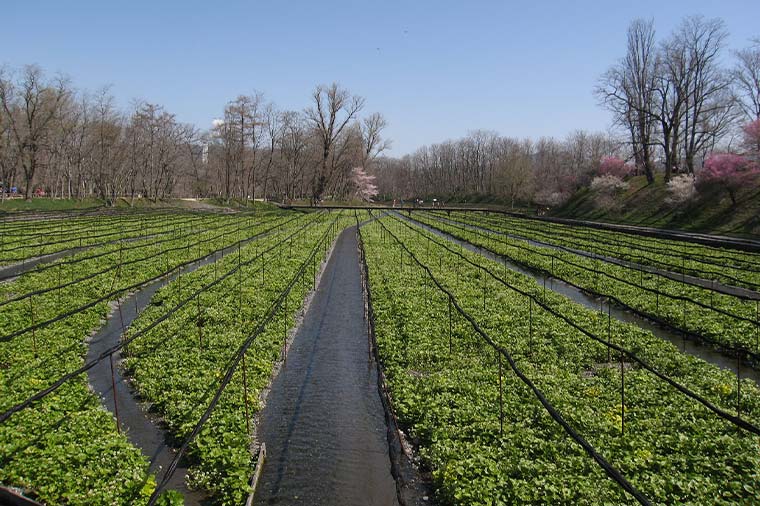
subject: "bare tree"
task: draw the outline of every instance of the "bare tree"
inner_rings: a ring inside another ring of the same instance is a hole
[[[659,133],[658,142],[664,153],[665,181],[670,181],[673,171],[678,168],[679,151],[681,138],[681,126],[688,92],[689,70],[688,57],[684,46],[678,42],[675,38],[671,38],[662,45],[658,53],[656,64],[655,106],[651,109],[650,113],[659,126]]]
[[[736,84],[737,89],[739,93],[738,100],[739,105],[742,111],[748,120],[752,121],[760,119],[760,39],[756,39],[751,47],[734,52],[737,62],[731,74]]]
[[[314,173],[312,183],[312,201],[317,202],[323,195],[325,190],[332,181],[340,154],[336,152],[336,145],[347,126],[358,114],[364,106],[364,99],[358,96],[352,95],[346,90],[339,87],[336,82],[329,86],[318,85],[312,94],[313,106],[305,111],[306,116],[316,131],[320,141],[321,153],[319,164]]]
[[[293,111],[287,111],[281,116],[282,126],[278,143],[278,149],[280,154],[282,167],[281,184],[284,195],[288,199],[304,198],[306,190],[306,184],[308,180],[307,168],[311,159],[311,145],[308,128],[302,115]]]
[[[685,19],[675,36],[675,43],[682,46],[687,62],[686,88],[683,119],[683,150],[686,167],[690,173],[694,173],[695,159],[698,153],[707,148],[724,133],[734,119],[734,98],[730,88],[731,82],[719,64],[721,51],[728,35],[722,20],[718,19],[705,20],[702,16],[693,16]]]
[[[185,181],[187,193],[197,197],[207,195],[210,191],[208,155],[210,142],[210,136],[208,132],[202,132],[194,127],[189,127],[188,134],[188,142],[186,146],[186,160],[187,170],[186,172],[187,180]]]
[[[42,151],[48,147],[46,143],[50,128],[62,102],[69,95],[68,82],[65,78],[59,76],[48,81],[39,67],[31,65],[24,67],[17,81],[6,71],[0,72],[0,103],[10,123],[10,129],[18,149],[19,158],[24,176],[25,186],[24,193],[26,200],[31,198],[33,179],[43,159]]]
[[[643,170],[649,183],[654,182],[654,176],[652,154],[654,121],[651,113],[653,109],[656,77],[655,68],[655,32],[653,22],[637,19],[631,23],[628,30],[626,55],[621,62],[606,72],[595,92],[602,102],[615,116],[616,121],[628,130],[631,145],[637,167]]]
[[[10,189],[15,183],[15,179],[18,166],[18,150],[16,145],[11,127],[11,121],[10,117],[4,110],[0,110],[0,200],[4,200]]]
[[[530,140],[519,141],[507,138],[499,138],[496,156],[496,171],[495,178],[499,192],[509,199],[511,208],[515,208],[515,203],[521,200],[527,200],[532,196],[533,182],[533,170],[531,159],[533,152],[533,144]]]
[[[271,102],[264,107],[263,119],[264,127],[266,131],[267,147],[267,159],[263,168],[263,187],[262,194],[264,199],[267,199],[272,168],[274,167],[277,142],[281,133],[283,126],[281,114]]]
[[[90,136],[90,161],[93,183],[98,196],[111,205],[115,204],[117,198],[125,193],[130,181],[135,179],[138,172],[138,165],[125,165],[127,146],[124,141],[124,119],[115,106],[115,101],[108,88],[103,88],[98,92],[93,101],[92,108],[92,122]],[[131,127],[134,140],[142,140],[143,132],[138,129],[138,114],[136,110]],[[143,155],[141,151],[144,145],[141,141],[132,145],[131,160],[142,159]]]
[[[363,145],[363,154],[362,167],[369,168],[374,161],[385,151],[391,147],[391,141],[382,138],[382,131],[387,127],[387,123],[384,117],[379,113],[374,113],[363,119],[361,126],[361,134]]]

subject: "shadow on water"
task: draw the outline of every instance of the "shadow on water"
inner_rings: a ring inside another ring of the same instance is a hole
[[[261,414],[257,439],[266,443],[268,454],[255,497],[255,504],[397,505],[396,490],[391,470],[384,411],[378,392],[377,368],[370,358],[355,230],[352,226],[341,233],[318,284],[316,292],[289,349],[286,362],[273,382],[266,405]]]
[[[683,353],[694,356],[712,364],[736,374],[738,369],[739,375],[743,378],[750,378],[760,385],[760,371],[744,364],[737,364],[737,360],[711,347],[687,338],[681,333],[663,327],[643,317],[615,306],[611,305],[609,309],[610,316],[620,321],[635,325],[642,329],[650,332],[657,337],[672,343]],[[546,281],[546,288],[564,296],[592,310],[599,311],[601,306],[606,311],[608,306],[603,305],[599,298],[590,295],[575,287],[555,278],[543,276],[521,266],[504,260],[504,258],[478,246],[472,245],[453,236],[398,213],[393,213],[398,217],[478,254],[504,265],[511,270],[533,278],[540,286]]]

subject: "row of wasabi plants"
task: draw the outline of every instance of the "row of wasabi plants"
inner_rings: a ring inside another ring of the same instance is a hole
[[[3,232],[0,236],[0,265],[20,263],[35,257],[74,250],[137,240],[148,237],[158,237],[166,234],[179,233],[181,228],[212,222],[213,216],[194,215],[187,213],[157,213],[131,216],[101,217],[97,220],[78,225],[69,224],[68,220],[58,219],[54,223],[33,221],[25,224],[18,230],[14,230],[14,225],[3,223]]]
[[[573,284],[586,291],[602,297],[613,297],[634,310],[653,319],[663,321],[678,329],[698,335],[721,346],[757,355],[760,351],[760,323],[758,319],[759,302],[713,291],[709,288],[691,285],[653,273],[569,252],[529,243],[524,240],[427,215],[414,215],[413,219],[425,225],[492,252],[506,260]]]
[[[297,216],[279,211],[251,216],[218,216],[199,223],[196,216],[189,216],[164,238],[147,237],[116,249],[111,245],[100,246],[37,269],[0,286],[0,300],[3,324],[0,339],[0,415],[0,484],[24,489],[32,496],[48,503],[85,504],[143,503],[155,488],[155,480],[147,474],[148,462],[138,449],[130,444],[127,435],[118,433],[114,418],[89,389],[85,373],[77,375],[37,401],[15,410],[33,395],[55,384],[58,379],[79,369],[85,362],[88,336],[103,324],[103,317],[117,310],[116,298],[139,288],[141,284],[168,274],[184,273],[158,292],[155,305],[138,318],[135,325],[144,326],[179,286],[178,294],[185,293],[193,275],[186,272],[198,266],[197,260],[210,256],[215,260],[196,275],[222,274],[221,261],[226,265],[240,254],[249,256],[264,244],[274,244],[286,234],[300,230],[298,237],[315,227],[324,227],[325,218],[315,215]],[[259,277],[246,279],[259,284],[258,290],[252,285],[247,289],[258,298],[275,289],[278,282],[274,275],[262,282]],[[144,349],[139,347],[139,338],[132,342],[130,366],[138,373]],[[291,244],[294,259],[310,247],[308,240]],[[267,266],[283,275],[289,264],[268,260]],[[212,330],[217,305],[209,302],[209,325]],[[293,310],[301,303],[293,294]],[[252,308],[249,320],[257,315]],[[199,332],[195,321],[192,331]]]
[[[196,425],[240,344],[253,333],[272,304],[291,282],[295,274],[315,247],[319,248],[318,254],[295,285],[278,312],[262,333],[256,337],[203,429],[191,444],[188,457],[192,465],[188,479],[190,487],[210,491],[215,503],[237,505],[244,503],[255,464],[251,450],[254,415],[261,409],[260,394],[269,381],[290,329],[306,295],[313,287],[316,272],[330,245],[330,239],[351,221],[346,217],[326,213],[299,219],[276,234],[242,248],[239,256],[232,254],[219,261],[217,268],[206,266],[183,278],[182,292],[174,282],[157,293],[150,308],[145,311],[130,329],[130,333],[137,332],[195,290],[209,285],[223,273],[233,272],[228,278],[195,296],[184,308],[128,345],[126,365],[140,394],[165,421],[168,431],[179,441],[184,440]]]
[[[760,254],[746,251],[702,245],[693,242],[665,239],[609,230],[514,217],[489,213],[466,213],[462,212],[446,213],[437,212],[433,215],[482,226],[529,239],[585,251],[591,253],[658,268],[672,272],[689,275],[726,284],[754,289],[760,288]]]
[[[760,501],[760,440],[754,431],[744,429],[674,387],[631,358],[629,353],[724,413],[736,413],[737,401],[742,419],[756,425],[760,419],[760,391],[750,380],[741,381],[741,398],[734,375],[688,355],[638,327],[608,319],[607,315],[588,310],[551,291],[544,292],[534,280],[396,218],[386,217],[362,227],[380,357],[402,428],[416,446],[423,463],[431,469],[439,499],[446,504],[630,504],[634,501],[554,419],[527,386],[456,308],[458,304],[484,333],[513,357],[516,365],[573,428],[642,495],[657,504],[749,504]],[[503,281],[535,298],[519,294]],[[579,328],[604,339],[596,341]],[[553,309],[554,314],[539,305],[536,300]],[[446,287],[453,299],[435,285]],[[606,339],[620,349],[606,347]],[[435,282],[420,265],[429,268]]]

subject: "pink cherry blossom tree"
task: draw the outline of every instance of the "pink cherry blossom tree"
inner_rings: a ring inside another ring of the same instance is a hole
[[[604,176],[609,175],[614,176],[620,179],[623,179],[631,174],[633,170],[633,167],[620,158],[609,156],[601,159],[598,172],[600,176]]]
[[[360,167],[357,167],[351,170],[351,180],[355,190],[355,196],[359,199],[366,202],[372,202],[372,199],[379,193],[375,181],[375,176],[367,174],[364,168]]]
[[[751,161],[741,155],[731,154],[713,154],[705,161],[704,168],[699,172],[696,183],[698,190],[705,193],[717,190],[726,190],[734,206],[736,203],[736,195],[739,189],[751,183],[758,174],[758,169]]]

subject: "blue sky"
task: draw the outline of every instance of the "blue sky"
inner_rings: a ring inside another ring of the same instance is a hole
[[[163,105],[180,119],[208,129],[213,118],[219,116],[226,102],[238,95],[260,90],[280,107],[299,110],[307,106],[309,93],[316,84],[337,81],[366,99],[366,112],[381,111],[390,123],[386,134],[394,141],[391,154],[401,156],[421,145],[459,137],[478,127],[517,137],[564,136],[576,129],[604,130],[609,127],[609,115],[598,106],[592,92],[597,77],[624,52],[626,26],[635,17],[654,18],[658,34],[664,38],[686,14],[723,18],[730,33],[729,46],[737,49],[760,37],[760,1],[641,1],[620,3],[609,1],[548,2],[346,1],[137,1],[4,1],[1,6],[0,63],[15,66],[36,62],[49,72],[65,72],[77,87],[93,90],[108,83],[123,108],[135,97]]]

